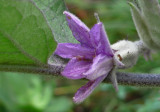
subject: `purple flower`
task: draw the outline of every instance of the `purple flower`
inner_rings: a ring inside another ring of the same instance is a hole
[[[73,35],[80,43],[77,44],[73,43],[59,43],[55,52],[55,54],[56,54],[64,58],[66,58],[70,59],[63,72],[62,71],[62,75],[70,79],[79,79],[84,78],[89,79],[89,82],[85,85],[80,88],[77,92],[73,98],[74,102],[79,103],[86,99],[98,85],[101,82],[106,78],[109,73],[115,66],[115,62],[117,63],[122,64],[117,60],[115,61],[114,54],[112,50],[105,31],[103,24],[99,22],[92,27],[91,30],[80,20],[77,17],[70,13],[66,11],[64,11],[69,26],[71,30]]]

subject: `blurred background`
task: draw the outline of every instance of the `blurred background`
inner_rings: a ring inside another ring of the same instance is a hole
[[[68,80],[64,78],[48,76],[35,75],[29,74],[0,72],[0,112],[160,112],[160,88],[145,88],[126,86],[119,86],[119,92],[115,92],[111,84],[102,84],[92,93],[90,97],[85,100],[82,104],[77,105],[72,102],[72,98],[77,90],[79,88],[87,82],[83,81]],[[68,8],[68,10],[76,15],[86,24],[91,28],[96,22],[94,15],[94,11],[98,13],[101,21],[104,23],[109,39],[112,44],[118,41],[124,39],[133,40],[133,41],[138,39],[138,36],[132,20],[130,11],[129,6],[125,0],[66,0],[66,5]],[[124,71],[131,72],[135,72],[139,73],[143,72],[148,73],[160,73],[160,53],[152,54],[153,60],[151,61],[145,61],[143,56],[140,57],[137,64],[132,68]]]

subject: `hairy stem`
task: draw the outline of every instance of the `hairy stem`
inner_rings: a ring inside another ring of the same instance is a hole
[[[149,87],[160,87],[160,74],[146,74],[130,73],[126,73],[118,72],[116,73],[117,77],[117,80],[119,84],[124,85],[137,86],[144,87],[142,86]],[[45,68],[41,67],[33,67],[21,66],[9,65],[11,66],[5,65],[0,65],[0,71],[7,71],[28,73],[40,74],[47,75],[57,76],[61,77],[61,74],[60,74],[64,67],[65,66],[59,65],[53,65],[55,64],[51,65]],[[109,78],[108,76],[104,81],[104,83],[111,83],[110,79]]]
[[[124,85],[136,86],[143,87],[160,87],[160,74],[155,74],[139,73],[130,73],[118,72],[116,73],[117,77],[117,80],[119,84]],[[103,81],[105,82],[109,82],[111,81],[107,78]]]

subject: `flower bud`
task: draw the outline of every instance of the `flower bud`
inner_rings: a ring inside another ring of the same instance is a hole
[[[117,68],[129,68],[135,65],[137,61],[139,54],[139,50],[137,44],[136,44],[133,42],[127,40],[123,40],[121,41],[120,41],[112,45],[111,48],[115,51],[114,58],[115,58],[122,62],[124,65],[123,67],[118,66]]]

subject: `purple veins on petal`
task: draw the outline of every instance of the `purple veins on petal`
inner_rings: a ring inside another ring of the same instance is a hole
[[[86,58],[84,59],[93,59],[93,58],[95,55],[95,50],[88,47],[84,47],[79,44],[65,43],[59,43],[57,46],[55,53],[56,54],[64,58],[70,58],[68,59],[79,56]]]
[[[66,16],[67,21],[70,28],[74,37],[83,45],[86,46],[93,47],[90,40],[90,36],[89,33],[90,29],[79,19],[74,15],[69,12],[65,11],[64,12],[64,13]]]
[[[94,80],[99,77],[105,74],[107,75],[111,70],[112,69],[114,65],[113,64],[113,59],[110,57],[105,56],[100,54],[101,55],[96,56],[93,61],[93,63],[87,72],[83,74],[85,75],[87,79],[92,80]]]
[[[80,60],[75,57],[73,58],[72,58],[66,66],[62,73],[62,75],[70,79],[80,79],[86,77],[82,74],[87,71],[91,65],[92,61],[91,63],[91,60]]]
[[[92,38],[90,38],[93,46],[95,46],[93,47],[99,50],[100,45],[101,47],[100,36],[100,31],[102,24],[103,23],[98,23],[94,25],[90,31],[90,36]]]
[[[90,81],[85,85],[83,86],[79,89],[78,90],[74,97],[73,98],[74,102],[76,103],[80,103],[84,101],[93,91],[99,84],[100,83],[105,79],[106,75],[104,75],[92,81]]]
[[[90,32],[90,36],[92,40],[92,41],[94,44],[95,46],[96,44],[97,53],[100,54],[105,54],[109,56],[113,56],[114,55],[112,49],[111,49],[109,41],[103,25],[100,21],[99,23],[95,24],[91,30]]]

